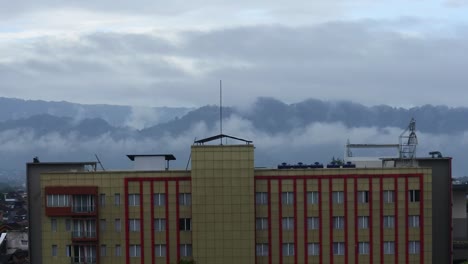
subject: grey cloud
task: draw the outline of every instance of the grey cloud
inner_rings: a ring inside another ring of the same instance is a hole
[[[97,33],[80,36],[79,40],[40,39],[33,45],[15,47],[16,55],[8,62],[0,62],[0,76],[4,77],[2,86],[12,89],[6,96],[12,96],[14,88],[18,97],[61,99],[83,102],[92,102],[145,105],[199,105],[217,102],[217,85],[219,78],[224,80],[227,104],[240,105],[258,96],[272,96],[291,102],[311,97],[328,100],[348,99],[369,105],[382,104],[409,106],[430,103],[457,106],[466,105],[468,76],[463,72],[468,66],[467,44],[468,35],[462,30],[450,37],[441,36],[436,34],[412,35],[393,30],[393,23],[405,23],[409,25],[420,22],[406,18],[402,21],[391,22],[367,20],[355,22],[338,22],[302,27],[265,26],[240,27],[210,31],[186,31],[178,34],[180,41],[175,42],[159,37],[154,33],[140,34]],[[70,93],[68,97],[56,97]],[[9,47],[4,47],[5,54]]]

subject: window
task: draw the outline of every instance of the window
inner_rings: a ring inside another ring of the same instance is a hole
[[[394,254],[395,252],[395,243],[392,241],[385,241],[383,245],[384,249],[382,250],[384,250],[384,254]]]
[[[319,193],[316,191],[310,191],[312,192],[307,192],[307,204],[318,204],[319,202]]]
[[[67,231],[71,231],[71,219],[65,219],[65,230]]]
[[[102,232],[106,230],[106,219],[100,219],[100,231]]]
[[[314,230],[319,229],[319,217],[308,217],[307,220],[307,226],[308,230]]]
[[[294,203],[294,194],[291,192],[282,192],[282,201],[281,199],[282,204],[289,205]]]
[[[95,199],[94,195],[73,195],[72,199],[73,201],[72,208],[73,212],[85,213],[92,212],[95,210]]]
[[[155,247],[155,256],[158,257],[165,257],[166,255],[166,245],[164,244],[156,244]]]
[[[129,206],[139,206],[140,204],[140,195],[138,194],[129,194],[128,197],[128,202]]]
[[[156,218],[154,221],[154,228],[156,232],[161,232],[166,230],[166,220],[162,218]]]
[[[191,193],[180,193],[179,196],[179,204],[185,206],[190,206],[191,204]]]
[[[333,217],[333,228],[336,229],[343,229],[344,227],[344,217],[340,216],[337,216]]]
[[[358,228],[361,229],[368,229],[369,227],[369,216],[359,216],[358,219]]]
[[[394,228],[395,222],[395,217],[393,216],[384,216],[383,220],[384,228]]]
[[[134,245],[129,245],[129,253],[130,257],[140,257],[141,255],[141,246],[138,244],[132,244]]]
[[[391,190],[388,190],[383,192],[383,199],[384,203],[394,203],[395,201],[395,191]]]
[[[419,215],[410,215],[408,218],[408,226],[412,228],[418,228],[419,226],[420,220]]]
[[[66,255],[67,257],[71,257],[72,255],[72,246],[70,245],[66,245]]]
[[[410,190],[408,191],[409,193],[409,201],[412,202],[419,202],[420,200],[420,190]]]
[[[344,203],[344,195],[343,191],[333,191],[332,194],[332,200],[333,204],[340,204]]]
[[[357,195],[358,203],[363,204],[365,204],[369,202],[369,191],[358,191]]]
[[[154,199],[154,206],[165,206],[166,200],[166,195],[163,193],[156,193],[153,195]]]
[[[47,195],[47,207],[69,207],[70,205],[70,197],[69,195],[61,194],[50,194],[52,195]]]
[[[256,192],[255,196],[255,200],[257,205],[264,205],[268,204],[268,193],[266,192]]]
[[[52,255],[53,256],[57,256],[57,252],[58,250],[57,245],[52,245],[52,253],[51,251]]]
[[[192,255],[192,245],[190,244],[181,244],[180,247],[180,255],[183,257],[191,257]]]
[[[320,254],[320,248],[319,243],[308,243],[307,248],[309,257],[310,256],[316,256]]]
[[[283,256],[294,256],[294,243],[284,243],[282,244]]]
[[[120,204],[120,193],[115,193],[114,196],[114,205],[119,206]]]
[[[179,227],[180,231],[190,231],[191,229],[191,218],[182,218],[180,219],[179,220]]]
[[[360,256],[361,255],[368,255],[370,251],[370,247],[369,242],[359,242],[358,248]]]
[[[345,243],[343,242],[333,242],[333,254],[336,255],[344,255],[345,249]]]
[[[256,218],[256,230],[264,230],[268,229],[268,218]]]
[[[140,230],[140,219],[129,219],[129,230],[132,232],[139,232]]]
[[[408,244],[408,250],[409,254],[419,254],[420,252],[420,242],[418,241],[409,241]]]
[[[53,218],[51,220],[51,230],[52,232],[56,232],[57,230],[57,219]]]
[[[100,206],[105,206],[106,195],[104,194],[100,194]]]
[[[122,251],[121,253],[121,248],[120,244],[116,244],[115,247],[115,256],[121,256],[122,254],[121,255]]]
[[[294,229],[294,219],[291,217],[283,217],[282,220],[282,229],[285,230],[290,230]]]
[[[121,232],[121,220],[118,218],[116,218],[114,223],[115,225],[115,231],[117,232]]]
[[[103,257],[107,255],[107,246],[105,245],[101,245],[100,255],[103,256]]]
[[[256,256],[268,256],[269,253],[268,248],[268,244],[264,243],[260,243],[256,244]]]

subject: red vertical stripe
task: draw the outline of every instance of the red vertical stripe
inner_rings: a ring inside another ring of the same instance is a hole
[[[165,208],[166,226],[166,264],[169,264],[170,262],[170,246],[169,241],[170,243],[169,236],[169,205],[168,201],[169,199],[169,195],[168,180],[166,180],[165,183],[165,197],[166,195],[165,204]]]
[[[308,263],[308,236],[307,213],[307,181],[305,178],[303,181],[303,195],[304,205],[303,203],[304,209],[304,257],[305,263]]]
[[[372,177],[370,177],[369,180],[369,228],[370,226],[369,235],[370,236],[369,241],[370,259],[370,263],[373,263],[373,194]]]
[[[144,240],[145,242],[144,235],[144,223],[143,204],[143,181],[140,181],[139,184],[139,194],[140,192],[139,198],[140,198],[139,202],[140,204],[139,208],[140,212],[140,246],[141,264],[144,264],[145,255],[144,254]]]
[[[318,207],[319,205],[319,263],[323,263],[323,245],[322,247],[323,241],[322,237],[323,235],[323,227],[322,208],[322,179],[320,178],[319,177],[318,182],[319,201]]]
[[[399,256],[399,220],[398,222],[399,217],[398,204],[399,204],[398,197],[398,177],[395,177],[394,180],[394,192],[395,198],[394,196],[395,202],[395,264],[398,264]]]
[[[279,206],[279,259],[280,257],[279,262],[281,264],[283,263],[283,257],[282,246],[283,240],[282,235],[283,237],[282,218],[282,181],[280,180],[282,179],[278,180]]]
[[[297,183],[295,178],[293,181],[293,186],[294,208],[294,258],[295,264],[299,263],[298,262],[298,258],[297,249],[298,248],[297,243],[298,245],[297,236],[297,226],[298,222],[297,215]]]
[[[332,179],[330,178],[328,179],[329,187],[328,185],[329,191],[329,239],[330,247],[330,263],[333,263],[333,257],[334,259],[333,250],[333,212],[332,193],[333,195],[332,188]]]
[[[345,177],[344,180],[344,219],[345,245],[345,263],[347,264],[348,262],[348,247],[349,243],[348,236],[348,217],[347,192],[347,177]]]
[[[406,263],[409,263],[408,241],[409,234],[408,231],[408,213],[409,209],[408,188],[408,176],[406,176],[405,179],[405,220],[405,244],[404,242],[405,248],[405,259]]]
[[[129,207],[128,209],[129,204],[128,199],[128,185],[129,183],[128,178],[125,178],[124,183],[124,190],[125,210],[125,245],[126,259],[126,263],[129,264],[130,264],[129,246]]]
[[[155,264],[155,252],[154,248],[155,244],[155,235],[154,216],[154,182],[152,181],[150,181],[150,196],[151,214],[151,218],[150,216],[151,224],[151,245],[153,249],[151,252],[152,264]]]
[[[419,176],[420,194],[420,264],[424,264],[424,252],[425,254],[424,245],[424,180],[423,182],[424,176],[422,175]]]
[[[177,263],[179,263],[180,259],[180,216],[179,195],[179,181],[176,181],[176,234],[177,232],[176,238],[177,246],[176,244],[177,252]]]
[[[355,264],[356,264],[360,263],[358,261],[359,245],[358,234],[359,229],[358,228],[358,210],[357,193],[358,191],[357,178],[358,177],[354,176],[354,192],[353,190],[354,196],[354,216],[355,228],[354,232],[355,250]]]
[[[383,179],[381,176],[379,180],[380,202],[379,210],[380,232],[380,260],[382,264],[384,261],[384,249],[383,251],[384,240],[383,231],[384,233],[383,222]]]
[[[269,260],[269,264],[272,264],[272,235],[271,218],[272,220],[271,211],[271,180],[269,179],[267,180],[268,190],[268,232],[268,250]]]

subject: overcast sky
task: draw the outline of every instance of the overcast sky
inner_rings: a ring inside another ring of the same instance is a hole
[[[329,100],[350,100],[368,105],[383,104],[407,107],[429,103],[468,107],[468,0],[462,0],[316,0],[312,1],[260,0],[219,1],[99,0],[64,1],[60,0],[37,0],[33,1],[2,1],[0,11],[0,96],[28,99],[61,100],[83,103],[101,103],[146,106],[198,106],[217,103],[219,79],[223,80],[224,102],[229,105],[246,105],[259,96],[271,96],[290,103],[309,98]]]

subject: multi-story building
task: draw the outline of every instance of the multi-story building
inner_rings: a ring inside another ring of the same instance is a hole
[[[171,155],[130,155],[136,166],[132,171],[69,171],[41,173],[39,179],[40,198],[37,202],[41,204],[39,214],[31,214],[31,223],[40,218],[41,235],[31,242],[32,263],[113,263],[175,263],[186,258],[205,264],[220,263],[398,263],[451,263],[450,214],[444,215],[438,213],[438,203],[434,203],[434,188],[438,188],[443,200],[450,195],[450,159],[434,159],[434,163],[445,165],[447,170],[432,169],[430,159],[420,159],[422,166],[398,167],[398,160],[389,168],[384,167],[376,168],[325,168],[315,165],[282,166],[278,169],[254,168],[254,147],[249,140],[240,145],[208,145],[209,141],[220,137],[197,141],[191,148],[191,170],[170,170],[165,162],[175,158]],[[434,178],[442,178],[439,182],[447,181],[448,186],[433,186]],[[437,222],[447,222],[447,226],[433,226]],[[450,212],[450,203],[443,205]],[[41,251],[40,258],[33,254]],[[436,228],[444,231],[436,233]]]

